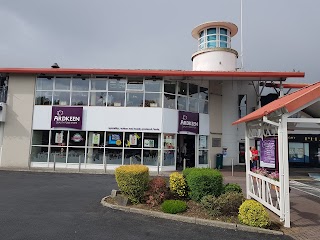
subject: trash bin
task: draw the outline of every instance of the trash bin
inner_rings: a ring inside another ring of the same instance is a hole
[[[219,153],[220,154],[216,154],[216,168],[218,169],[222,169],[223,167],[223,154]]]

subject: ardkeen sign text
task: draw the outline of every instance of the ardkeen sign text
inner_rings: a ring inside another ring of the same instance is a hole
[[[83,107],[61,107],[53,106],[52,109],[51,127],[54,128],[60,127],[61,128],[65,128],[82,129],[82,121]]]
[[[195,113],[189,112],[179,111],[178,124],[178,132],[182,132],[183,131],[188,132],[192,132],[196,134],[200,133],[199,132],[199,113]]]

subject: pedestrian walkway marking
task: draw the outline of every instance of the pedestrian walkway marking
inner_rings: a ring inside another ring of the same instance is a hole
[[[320,189],[316,188],[306,184],[292,180],[290,182],[290,187],[297,190],[301,191],[310,195],[312,195],[320,198]]]

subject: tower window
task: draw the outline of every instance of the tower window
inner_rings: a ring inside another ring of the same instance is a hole
[[[224,28],[209,28],[200,32],[198,42],[199,40],[199,44],[198,46],[199,50],[209,48],[219,48],[217,47],[225,48],[229,48],[231,47],[231,43],[230,32],[228,29]]]

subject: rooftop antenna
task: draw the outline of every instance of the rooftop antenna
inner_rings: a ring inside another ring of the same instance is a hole
[[[240,53],[241,51],[240,56],[240,69],[243,69],[244,68],[243,53],[243,0],[240,0],[240,38],[241,46]]]

